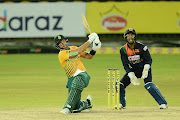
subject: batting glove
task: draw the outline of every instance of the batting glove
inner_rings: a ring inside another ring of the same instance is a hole
[[[141,78],[144,79],[148,77],[148,72],[150,68],[150,65],[149,64],[145,64],[144,67]]]
[[[132,84],[135,85],[140,85],[140,83],[136,76],[135,77],[135,73],[133,72],[129,72],[128,74],[128,78],[129,77]]]
[[[92,49],[96,51],[97,49],[101,48],[101,43],[99,39],[99,37],[95,37],[97,38],[93,41],[93,45]]]
[[[92,33],[88,36],[89,38],[88,42],[89,41],[91,43],[98,37],[99,38],[97,34],[96,33]]]

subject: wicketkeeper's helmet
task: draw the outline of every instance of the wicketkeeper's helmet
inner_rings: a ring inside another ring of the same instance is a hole
[[[135,41],[136,39],[136,35],[137,37],[136,31],[132,28],[128,28],[124,34],[124,38],[127,42],[127,34],[131,33],[135,35]]]
[[[68,42],[68,38],[67,38],[62,35],[57,35],[59,36],[55,36],[54,39],[55,45],[57,49],[61,49],[58,45],[59,42],[63,40],[67,40],[65,41]]]

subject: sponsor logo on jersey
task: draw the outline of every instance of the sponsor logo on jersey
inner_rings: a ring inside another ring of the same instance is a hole
[[[129,61],[133,61],[140,60],[140,55],[135,55],[133,56],[129,56],[128,59]]]

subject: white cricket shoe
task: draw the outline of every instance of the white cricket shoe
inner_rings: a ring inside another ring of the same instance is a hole
[[[119,102],[119,109],[126,109],[126,107],[125,107],[121,104]],[[115,109],[117,109],[117,105],[116,104]]]
[[[92,105],[93,97],[89,95],[87,97],[88,104],[88,108],[85,110],[89,112],[92,108]],[[90,103],[89,104],[89,102],[90,102]]]
[[[69,109],[67,108],[65,108],[61,110],[60,113],[65,115],[71,113]]]
[[[120,109],[126,109],[126,107],[121,104],[119,104]]]
[[[93,97],[89,95],[88,94],[87,98],[91,103],[93,101]]]
[[[162,104],[158,107],[161,109],[167,109],[168,107],[168,105],[166,104]]]

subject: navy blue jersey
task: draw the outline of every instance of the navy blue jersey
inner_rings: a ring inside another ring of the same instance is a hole
[[[126,72],[130,72],[135,71],[140,69],[142,70],[144,66],[144,64],[150,64],[151,66],[152,62],[152,59],[150,54],[147,48],[147,46],[145,46],[145,45],[138,42],[135,42],[134,48],[132,49],[131,50],[127,43],[120,49],[120,54],[122,63]]]

